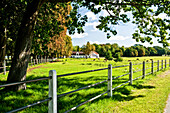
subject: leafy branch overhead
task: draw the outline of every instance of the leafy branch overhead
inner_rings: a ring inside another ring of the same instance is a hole
[[[100,25],[96,26],[98,29],[103,31],[107,33],[107,38],[111,38],[110,33],[114,35],[118,34],[117,33],[115,28],[114,30],[114,26],[119,24],[123,22],[124,23],[130,22],[130,21],[137,26],[137,28],[133,34],[132,37],[134,39],[138,42],[140,41],[144,43],[144,42],[148,41],[151,45],[153,43],[152,40],[153,37],[157,38],[159,43],[162,43],[164,47],[169,45],[168,40],[170,40],[170,36],[169,32],[170,28],[170,20],[168,19],[170,15],[169,6],[170,8],[170,1],[168,0],[150,0],[146,1],[142,0],[86,0],[82,1],[73,1],[72,6],[74,7],[73,8],[69,16],[69,18],[73,18],[67,23],[68,29],[70,34],[74,34],[77,29],[78,33],[82,33],[84,32],[83,27],[87,21],[88,19],[87,15],[82,16],[78,11],[79,8],[84,7],[96,14],[104,10],[107,11],[108,15],[106,16],[100,16],[99,19]],[[127,13],[128,12],[132,13],[133,17],[131,21],[127,14]],[[162,14],[164,15],[168,18],[162,18],[158,17]]]

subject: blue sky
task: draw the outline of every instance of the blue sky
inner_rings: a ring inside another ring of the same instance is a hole
[[[79,9],[79,11],[80,15],[87,15],[88,17],[88,23],[87,21],[85,28],[84,26],[85,33],[81,34],[75,33],[74,35],[70,35],[72,38],[73,46],[79,45],[80,46],[81,46],[87,43],[88,40],[91,44],[95,43],[100,44],[111,43],[116,43],[120,46],[122,46],[129,47],[134,45],[135,44],[141,44],[147,47],[150,46],[162,46],[162,44],[158,43],[156,38],[153,38],[153,44],[151,45],[148,43],[147,42],[143,43],[137,42],[133,39],[132,40],[132,35],[134,32],[136,28],[136,26],[130,22],[125,24],[124,23],[120,23],[120,25],[114,27],[117,31],[117,35],[115,36],[111,35],[111,38],[107,40],[106,33],[95,28],[99,24],[98,19],[100,15],[108,15],[106,11],[102,11],[102,12],[96,15],[90,11],[84,8]],[[132,19],[132,15],[129,13],[128,12],[128,16]],[[165,15],[159,15],[163,18],[165,18]],[[122,13],[124,13],[123,11]]]

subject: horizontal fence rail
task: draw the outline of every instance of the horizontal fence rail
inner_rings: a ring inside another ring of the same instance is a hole
[[[136,73],[141,71],[143,70],[138,70],[134,71],[134,73]]]
[[[57,97],[61,97],[67,95],[67,94],[71,94],[71,93],[79,91],[85,89],[98,85],[104,83],[108,81],[109,80],[105,80],[101,82],[100,82],[90,85],[77,89],[69,92],[58,95],[57,96]]]
[[[122,65],[120,66],[115,66],[111,68],[115,68],[126,67],[130,65]]]
[[[103,93],[92,98],[76,106],[72,108],[67,111],[63,112],[66,113],[67,113],[74,110],[83,105],[96,99],[109,92],[110,91],[107,91]]]
[[[112,80],[117,79],[124,76],[129,75],[129,73],[124,74],[116,77],[111,78],[114,79]]]
[[[37,58],[39,59],[30,59],[29,63],[31,66],[35,65],[33,66],[43,63],[47,62],[51,62],[54,60],[52,59],[41,59]],[[4,62],[1,62],[0,61],[0,65],[2,63],[3,65],[3,67],[0,67],[0,69],[2,69],[4,70],[0,72],[0,74],[4,73],[5,76],[7,71],[8,72],[6,69],[12,67],[10,66],[6,66],[8,65],[13,62],[10,60],[4,60]]]
[[[12,83],[1,85],[0,84],[0,89],[2,87],[6,87],[16,85],[20,85],[20,84],[33,82],[45,80],[51,79],[51,77],[41,77],[43,78],[39,78],[37,79],[24,81]]]
[[[15,85],[19,85],[24,83],[28,83],[35,82],[39,81],[52,79],[52,77],[50,76],[48,77],[44,77],[36,79],[24,81],[12,83],[4,84],[5,85],[0,85],[0,88],[5,87],[14,86]],[[9,111],[6,113],[12,113],[20,111],[33,106],[46,102],[51,100],[52,99],[50,96],[49,98],[42,100],[32,104],[30,104],[26,106],[24,106],[20,108]]]
[[[149,73],[145,74],[148,75],[152,74],[152,72],[151,72]]]
[[[133,80],[133,81],[143,77],[143,75],[138,77],[134,79]]]
[[[0,67],[0,69],[4,69],[4,67]]]
[[[35,82],[43,80],[49,80],[49,97],[45,99],[32,104],[7,112],[7,113],[11,113],[23,110],[24,109],[37,105],[48,101],[48,112],[51,113],[56,113],[57,111],[57,98],[62,97],[67,95],[78,91],[96,86],[107,82],[107,91],[96,96],[66,111],[63,113],[67,113],[76,109],[81,106],[98,98],[106,94],[108,95],[106,96],[112,97],[112,91],[128,83],[130,84],[128,85],[132,85],[132,81],[136,80],[140,78],[144,79],[145,77],[146,76],[152,74],[161,70],[167,67],[168,67],[168,63],[165,59],[165,65],[163,60],[155,62],[153,60],[150,62],[145,62],[145,61],[142,63],[132,64],[132,62],[129,63],[129,65],[114,66],[113,68],[111,64],[109,64],[107,68],[96,69],[92,70],[78,72],[66,74],[58,75],[58,77],[55,70],[53,70],[49,71],[49,77],[44,77],[32,80],[28,80],[19,82],[4,84],[5,85],[0,85],[0,88],[5,87],[27,83]],[[94,84],[88,85],[78,89],[71,91],[58,95],[57,94],[57,78],[60,77],[64,77],[72,75],[81,74],[91,72],[99,71],[101,70],[108,70],[108,79]],[[129,72],[125,74],[115,77],[113,76],[112,78],[112,69],[117,68],[126,67],[129,66]],[[113,88],[112,85],[114,82],[111,81],[125,76],[128,75],[129,75],[129,80]],[[136,70],[134,72],[133,66],[136,65],[142,65],[143,63],[142,69]],[[142,75],[137,77],[133,79],[133,73],[136,73],[141,71],[142,73]],[[170,58],[169,60],[169,68],[170,66]],[[148,70],[147,72],[149,73],[146,73],[146,69],[147,70]],[[147,64],[150,64],[152,65],[148,65]],[[148,69],[149,69],[151,70],[149,71]],[[156,63],[156,67],[155,65]]]
[[[132,64],[135,65],[140,65],[144,63],[135,63],[137,64]]]
[[[124,83],[113,88],[112,87],[112,91],[126,84],[130,82],[131,81],[128,81]]]
[[[72,73],[59,75],[56,77],[61,77],[73,75],[86,73],[91,72],[99,71],[109,69],[107,68],[100,68],[102,69],[97,69],[85,71]]]
[[[51,100],[53,98],[48,98],[43,100],[42,100],[35,103],[31,104],[28,105],[14,110],[7,112],[5,113],[12,113],[16,112],[21,111],[27,108],[40,104]]]
[[[151,67],[147,68],[145,70],[151,69]]]

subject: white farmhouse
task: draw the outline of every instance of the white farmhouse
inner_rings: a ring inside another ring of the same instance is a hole
[[[89,55],[91,59],[92,58],[99,58],[99,54],[97,52],[93,51],[91,51]]]
[[[91,51],[89,55],[87,55],[83,52],[81,52],[73,51],[71,57],[72,58],[87,58],[85,57],[90,58],[99,58],[99,54],[97,52],[93,51]]]

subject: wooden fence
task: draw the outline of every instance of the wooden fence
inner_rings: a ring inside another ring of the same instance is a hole
[[[44,80],[49,80],[49,97],[44,100],[39,101],[35,103],[23,107],[7,112],[10,113],[20,111],[29,107],[31,107],[47,101],[49,101],[48,106],[48,113],[57,113],[57,98],[59,98],[72,93],[75,92],[85,89],[90,88],[103,83],[107,82],[107,91],[100,94],[78,105],[64,112],[65,113],[67,113],[76,109],[81,106],[98,98],[106,94],[108,95],[106,96],[112,97],[112,91],[128,83],[130,84],[128,85],[132,85],[134,80],[136,80],[140,78],[144,79],[147,75],[152,74],[161,70],[165,68],[167,68],[167,62],[165,59],[165,64],[162,59],[161,64],[161,69],[160,68],[160,64],[159,59],[156,63],[152,60],[151,62],[147,62],[143,61],[143,63],[133,64],[131,61],[128,65],[114,66],[113,68],[111,64],[109,64],[107,68],[103,68],[99,69],[85,71],[72,73],[67,74],[57,75],[55,70],[53,70],[49,71],[49,77],[45,77],[37,79],[26,81],[19,82],[0,85],[0,89],[2,87],[6,87],[14,85],[18,85],[20,84],[34,82]],[[57,94],[57,79],[58,77],[62,77],[74,75],[79,74],[93,72],[97,71],[101,71],[102,70],[108,70],[108,79],[97,83],[86,86],[83,87],[75,90],[58,95]],[[129,67],[129,69],[128,73],[115,77],[112,76],[112,69],[116,68],[120,68],[121,67]],[[113,82],[112,81],[118,78],[129,75],[129,80],[113,88],[112,85]],[[142,69],[133,71],[133,66],[136,65],[142,65]],[[133,78],[133,73],[137,73],[138,72],[142,72],[142,75],[138,76],[137,78]],[[149,64],[151,64],[150,67],[146,68],[146,63]],[[146,73],[146,70],[148,70],[150,69],[149,73]],[[170,66],[170,58],[169,60],[169,68]],[[155,63],[158,65],[154,66],[154,64]],[[154,68],[157,68],[155,71]]]
[[[34,64],[34,66],[42,63],[51,62],[54,60],[52,59],[31,59],[29,62],[29,63],[32,67]],[[4,60],[4,62],[0,62],[1,63],[3,64],[3,67],[0,67],[0,69],[3,69],[2,73],[1,71],[0,74],[3,73],[5,76],[7,71],[8,73],[7,68],[11,68],[10,67],[9,63],[13,63],[12,62],[11,60]],[[7,66],[7,64],[8,64],[8,65]]]
[[[38,59],[31,59],[30,61],[30,65],[33,66],[34,64],[34,66],[38,64],[49,62],[52,62],[54,60],[52,59],[44,59],[40,58]]]
[[[7,71],[8,73],[7,68],[10,68],[9,64],[13,61],[8,60],[4,60],[4,62],[0,62],[2,65],[3,63],[3,67],[0,67],[0,69],[3,69],[2,73],[1,71],[0,74],[3,73],[5,76]]]

